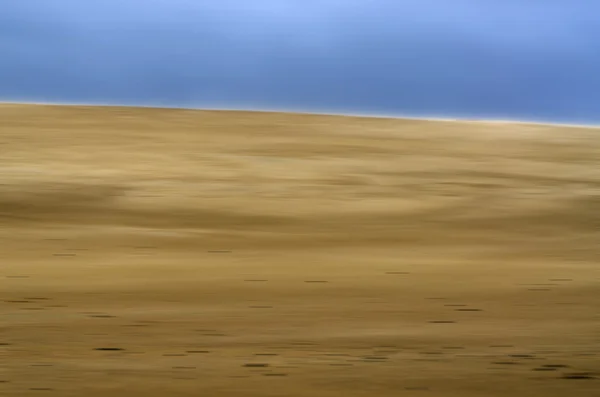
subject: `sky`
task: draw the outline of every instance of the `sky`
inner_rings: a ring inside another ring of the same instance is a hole
[[[67,0],[0,0],[0,101],[136,105],[170,107],[282,110],[327,113],[373,114],[418,117],[480,118],[600,124],[600,0]]]

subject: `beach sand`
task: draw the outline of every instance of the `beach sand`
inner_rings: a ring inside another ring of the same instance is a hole
[[[0,116],[0,396],[52,396],[121,397],[190,396],[313,396],[534,397],[595,396],[600,391],[600,129],[532,124],[412,120],[258,112],[2,104]]]

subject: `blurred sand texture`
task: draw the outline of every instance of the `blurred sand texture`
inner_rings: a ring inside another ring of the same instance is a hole
[[[429,397],[551,397],[600,396],[600,128],[508,123],[412,120],[258,112],[2,104],[0,116],[0,395],[8,397],[50,396],[123,397],[194,396]]]

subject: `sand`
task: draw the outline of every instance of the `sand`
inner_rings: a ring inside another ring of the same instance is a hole
[[[3,104],[0,113],[0,396],[147,396],[424,396],[591,396],[600,394],[600,129],[531,124],[415,120],[251,112]]]

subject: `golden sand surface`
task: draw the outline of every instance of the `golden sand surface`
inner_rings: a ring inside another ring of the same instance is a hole
[[[49,396],[121,397],[192,396],[276,396],[555,397],[600,395],[600,128],[530,124],[415,120],[257,112],[2,104],[0,114],[0,395],[8,397]]]

